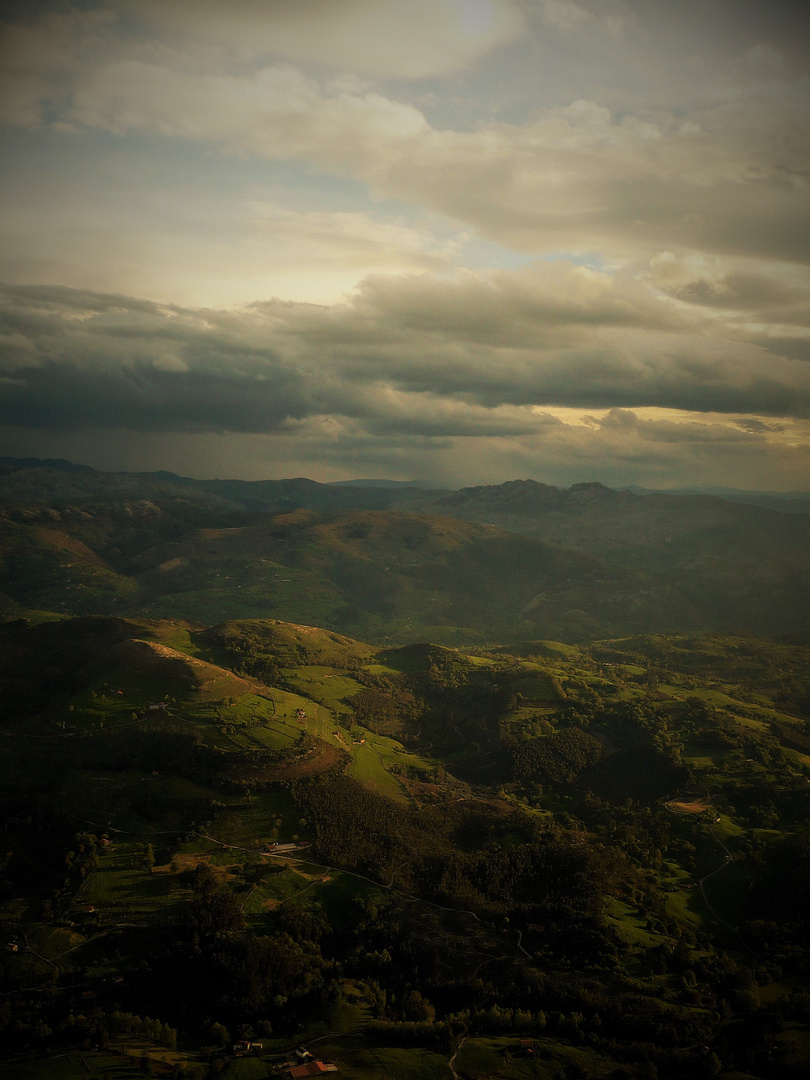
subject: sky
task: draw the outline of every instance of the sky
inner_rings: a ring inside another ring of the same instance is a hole
[[[810,70],[810,3],[775,0],[251,0],[3,0],[0,11],[0,456],[59,457],[113,471],[165,469],[195,477],[419,480],[447,488],[525,478],[561,485],[594,480],[613,486],[720,487],[782,491],[810,490]]]

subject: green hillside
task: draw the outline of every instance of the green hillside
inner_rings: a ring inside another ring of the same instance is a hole
[[[81,1067],[101,1074],[124,1054],[202,1075],[215,1060],[237,1079],[251,1059],[261,1075],[310,1040],[347,1075],[444,1076],[453,1053],[459,1076],[603,1076],[702,1075],[714,1061],[754,1076],[797,1075],[809,1019],[801,989],[810,955],[807,921],[810,737],[806,699],[807,650],[737,637],[634,637],[572,647],[545,638],[487,650],[459,650],[426,643],[380,648],[317,627],[265,619],[215,625],[102,617],[40,620],[32,617],[0,624],[4,848],[0,917],[9,945],[0,962],[2,1032],[20,1076],[48,1076],[49,1064],[23,1065],[26,1055],[98,1045]],[[240,1035],[263,1044],[256,1058],[235,1058],[229,1046]]]

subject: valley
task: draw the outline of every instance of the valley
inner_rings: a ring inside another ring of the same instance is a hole
[[[525,532],[405,509],[289,507],[267,511],[209,504],[144,487],[99,502],[100,473],[89,499],[59,498],[51,469],[48,496],[3,502],[3,621],[0,626],[0,799],[3,840],[0,867],[0,1030],[11,1080],[139,1075],[260,1080],[317,1059],[358,1080],[498,1076],[506,1078],[799,1077],[810,1049],[810,837],[810,650],[803,631],[802,595],[728,594],[715,628],[705,624],[708,599],[656,554],[653,533],[640,537],[635,502],[616,555],[620,523],[602,533],[598,558],[536,522]],[[798,516],[770,541],[763,525],[760,584],[779,572],[802,582]],[[642,614],[628,600],[643,579],[651,584]],[[367,500],[415,495],[356,489]],[[731,547],[727,571],[741,564]]]

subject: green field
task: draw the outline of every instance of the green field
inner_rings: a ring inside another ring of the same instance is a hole
[[[117,843],[113,850],[102,856],[97,870],[91,873],[72,907],[71,914],[76,918],[82,917],[82,907],[94,906],[105,921],[125,921],[131,918],[152,918],[159,915],[166,916],[173,903],[182,903],[184,891],[174,875],[150,871],[145,864],[145,858],[139,844]]]

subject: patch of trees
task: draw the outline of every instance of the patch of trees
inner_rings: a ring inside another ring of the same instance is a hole
[[[781,782],[778,774],[772,773],[769,783],[730,781],[723,786],[723,798],[733,809],[734,815],[740,823],[752,828],[773,828],[779,825],[794,822],[801,826],[810,819],[810,786],[802,783],[796,784],[791,774]]]
[[[178,984],[183,983],[190,998],[216,1004],[220,1013],[227,1021],[263,1018],[271,1012],[280,1014],[324,991],[330,966],[325,965],[316,941],[306,935],[315,929],[315,922],[291,911],[276,923],[276,933],[257,936],[246,934],[239,897],[226,885],[219,884],[210,868],[202,862],[187,876],[195,894],[184,910],[178,925],[181,941],[174,949],[172,977]],[[286,931],[285,926],[296,931],[299,940]]]
[[[810,831],[806,827],[800,834],[774,840],[749,856],[749,864],[756,873],[746,904],[742,931],[752,947],[794,974],[810,977]]]
[[[460,825],[452,813],[431,811],[415,812],[370,793],[355,782],[342,776],[298,785],[295,794],[311,820],[316,822],[315,856],[328,863],[359,872],[385,884],[395,879],[398,887],[429,897],[448,907],[469,909],[494,918],[521,913],[525,920],[552,914],[564,919],[573,913],[594,911],[599,905],[603,881],[599,858],[593,848],[577,843],[558,830],[543,830],[517,813],[510,818],[510,829],[524,831],[523,842],[488,850],[460,851],[454,846],[451,835]],[[491,831],[480,838],[495,839]]]
[[[146,821],[164,823],[180,830],[190,827],[194,823],[211,819],[215,810],[214,802],[210,798],[202,797],[192,798],[162,790],[155,790],[153,784],[144,790],[138,791],[129,804],[131,809]]]
[[[436,835],[421,824],[414,812],[370,792],[357,782],[343,776],[330,776],[296,784],[292,791],[308,819],[315,822],[316,838],[313,846],[316,857],[324,862],[360,872],[387,883],[395,871],[401,888],[414,883],[413,871],[415,864],[436,848]]]
[[[798,678],[794,680],[783,680],[774,696],[775,704],[782,710],[804,718],[810,720],[810,681]]]
[[[193,941],[195,949],[199,951],[210,945],[223,935],[227,935],[242,929],[243,923],[240,903],[231,890],[218,884],[215,876],[209,865],[200,862],[188,877],[195,894],[194,898],[187,904],[180,924],[185,937]]]
[[[114,1035],[131,1034],[173,1051],[177,1045],[177,1029],[160,1020],[116,1009],[110,1011],[101,1008],[65,1013],[46,1001],[40,1009],[31,1009],[17,1018],[0,1010],[0,1035],[5,1053],[11,1054],[34,1048],[51,1052],[57,1049],[86,1048],[93,1046],[107,1047]]]
[[[0,858],[0,898],[7,899],[17,896],[32,896],[41,901],[63,886],[66,872],[65,858],[75,832],[75,824],[54,806],[51,798],[41,793],[9,793],[0,803],[0,819],[5,823]]]
[[[249,937],[233,937],[213,951],[211,956],[212,972],[217,988],[217,999],[237,1016],[256,1017],[272,1009],[281,1010],[288,1004],[320,993],[325,988],[324,965],[317,945],[301,945],[283,932],[271,936]]]
[[[196,732],[165,717],[158,723],[147,725],[135,725],[94,734],[73,746],[73,740],[64,740],[71,744],[64,748],[66,753],[74,758],[78,767],[115,770],[139,769],[149,773],[155,770],[162,770],[168,762],[173,773],[201,784],[213,783],[224,765],[221,751],[206,745]]]
[[[605,754],[604,746],[594,737],[577,728],[568,728],[549,735],[521,742],[514,750],[514,774],[517,781],[538,780],[545,783],[560,784],[570,783],[586,768],[600,762]]]
[[[453,852],[446,859],[437,884],[437,898],[449,906],[465,906],[495,916],[521,916],[522,921],[568,915],[580,912],[595,912],[601,903],[602,881],[598,859],[592,850],[549,832],[532,842],[501,851],[471,853]]]
[[[604,800],[621,804],[630,799],[646,803],[652,803],[665,797],[671,797],[689,786],[692,778],[688,767],[667,753],[650,748],[623,749],[607,756],[597,765],[582,772],[578,779],[579,786]]]
[[[796,727],[774,720],[771,725],[771,729],[781,744],[795,750],[805,755],[810,754],[810,734]]]
[[[364,688],[351,698],[351,707],[357,722],[371,730],[381,734],[396,735],[415,732],[425,707],[411,691],[401,686],[397,686],[392,679],[377,679],[375,685]]]
[[[237,673],[255,678],[269,685],[275,685],[278,681],[279,658],[266,630],[261,623],[250,621],[228,623],[212,627],[198,635],[200,642],[212,650],[212,659]],[[287,649],[283,665],[291,667],[308,662],[302,651],[291,652]]]

